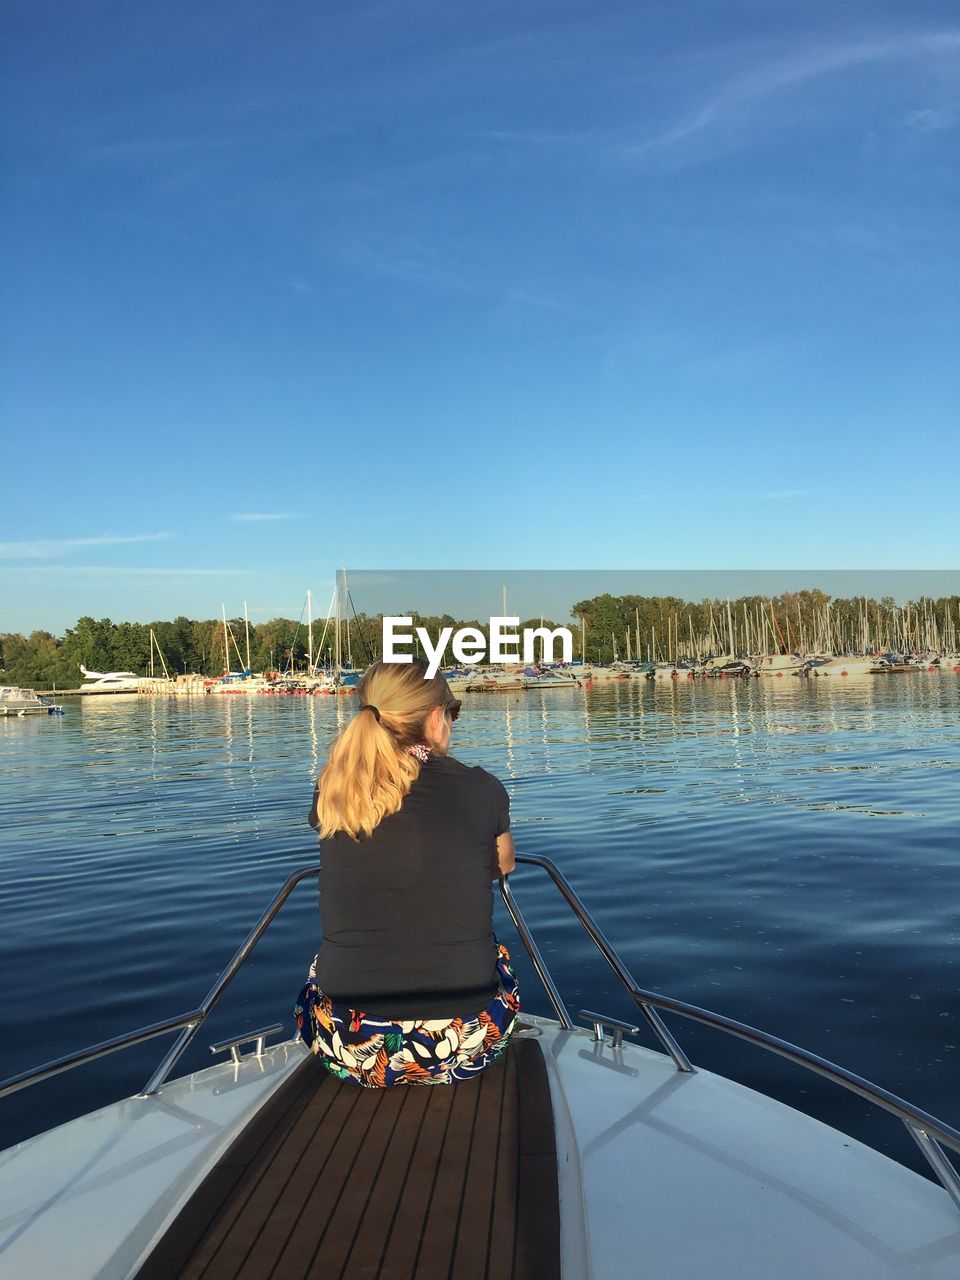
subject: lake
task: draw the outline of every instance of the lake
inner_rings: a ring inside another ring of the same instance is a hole
[[[960,924],[960,677],[919,673],[828,684],[813,680],[637,682],[509,695],[468,695],[454,732],[453,755],[497,773],[509,789],[517,849],[556,860],[642,985],[736,1017],[834,1060],[956,1125],[960,1122]],[[318,860],[305,812],[329,743],[357,706],[354,698],[238,696],[151,700],[112,696],[68,702],[64,717],[0,721],[0,964],[4,985],[0,1078],[127,1030],[194,1008],[290,872]],[[207,1044],[279,1020],[293,1033],[291,1008],[320,938],[314,886],[301,884],[223,1000],[180,1069],[209,1064]],[[926,1168],[898,1122],[834,1086],[756,1049],[679,1019],[668,1021],[692,1059],[812,1112],[918,1168]],[[543,873],[529,867],[514,874],[512,884],[568,1005],[632,1018],[632,1006]],[[3,1145],[141,1088],[169,1041],[157,1040],[0,1101]],[[528,1009],[550,1011],[500,906],[497,929],[515,955]]]

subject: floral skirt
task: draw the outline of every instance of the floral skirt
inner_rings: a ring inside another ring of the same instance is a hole
[[[518,982],[509,965],[509,952],[500,944],[497,963],[500,986],[494,1000],[486,1009],[453,1018],[418,1021],[384,1021],[338,1005],[318,989],[311,972],[294,1008],[300,1035],[333,1076],[372,1088],[406,1084],[426,1085],[455,1083],[472,1078],[489,1066],[506,1047],[519,1011]]]

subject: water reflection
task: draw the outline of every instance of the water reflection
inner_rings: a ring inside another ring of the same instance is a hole
[[[510,790],[518,848],[558,859],[641,981],[768,1028],[839,1060],[955,1122],[960,1000],[954,971],[960,879],[955,808],[960,769],[960,679],[909,675],[847,684],[796,680],[617,682],[592,690],[567,688],[521,695],[467,695],[455,730],[454,753],[499,775]],[[4,1010],[9,1032],[0,1049],[0,1076],[51,1055],[35,1012],[45,1001],[51,946],[71,957],[71,1022],[79,1045],[194,1003],[289,871],[315,858],[315,842],[305,820],[310,794],[333,739],[356,711],[356,699],[240,697],[140,701],[112,696],[69,705],[62,721],[0,723],[0,967],[19,976]],[[520,877],[517,890],[567,998],[628,1017],[586,943],[544,884]],[[313,904],[306,902],[299,920],[251,969],[249,1022],[273,1020],[313,935]],[[536,982],[527,974],[528,1000],[537,1008]],[[150,1015],[138,1016],[133,999],[148,999]]]

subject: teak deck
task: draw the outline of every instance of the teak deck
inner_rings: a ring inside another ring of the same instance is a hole
[[[560,1280],[558,1184],[553,1119],[546,1070],[537,1040],[518,1039],[477,1080],[457,1085],[369,1090],[335,1081],[315,1059],[306,1060],[224,1155],[181,1212],[141,1270],[137,1280],[336,1280]]]

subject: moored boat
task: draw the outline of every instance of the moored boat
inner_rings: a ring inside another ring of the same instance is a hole
[[[0,716],[10,716],[21,717],[32,714],[55,715],[63,715],[62,707],[39,695],[32,689],[12,686],[0,687]]]
[[[84,681],[80,692],[137,692],[140,677],[129,671],[98,672],[89,670],[81,663],[80,668]]]
[[[742,678],[754,676],[756,672],[754,665],[749,661],[737,658],[723,657],[706,662],[703,671],[703,675],[715,678]]]
[[[631,674],[630,669],[626,663],[615,662],[608,665],[595,665],[591,667],[589,673],[585,675],[584,679],[592,683],[604,683],[615,680],[622,680],[629,679]]]
[[[468,692],[490,692],[494,693],[522,691],[526,686],[522,667],[511,668],[476,669],[472,676],[459,687]]]
[[[799,674],[804,662],[803,656],[793,653],[779,654],[762,654],[756,660],[756,674],[762,677],[780,678]]]
[[[656,664],[652,661],[635,661],[630,664],[630,679],[648,679],[653,677],[656,669]]]
[[[960,653],[945,652],[933,655],[915,664],[919,670],[925,670],[929,672],[960,674]]]
[[[821,662],[804,664],[803,674],[820,678],[835,678],[846,679],[873,676],[877,667],[877,660],[875,656],[845,655]]]
[[[475,668],[457,667],[443,670],[441,673],[447,681],[448,685],[452,692],[466,691],[472,681],[476,681],[477,673]]]
[[[582,687],[584,681],[582,675],[576,673],[568,667],[553,667],[536,664],[524,668],[524,683],[528,689],[536,689],[566,687]]]
[[[676,663],[665,663],[656,665],[649,674],[656,681],[670,681],[694,679],[698,672],[698,666],[691,661],[682,660]]]

